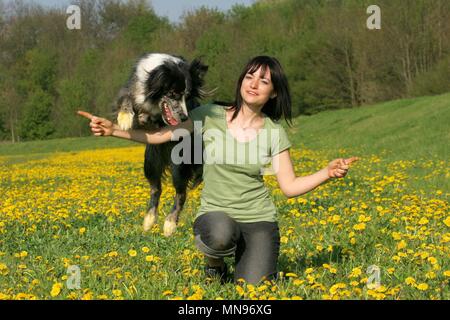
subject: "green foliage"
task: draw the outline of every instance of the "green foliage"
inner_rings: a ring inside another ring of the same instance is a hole
[[[412,94],[416,96],[431,95],[435,95],[444,92],[450,91],[450,55],[444,60],[440,61],[433,69],[425,73],[420,77],[416,78],[413,87]]]
[[[112,114],[111,105],[120,87],[126,83],[136,59],[146,52],[165,52],[184,56],[188,59],[200,57],[210,67],[205,80],[207,89],[217,88],[216,95],[209,100],[234,101],[236,80],[243,66],[251,57],[258,55],[270,55],[279,59],[288,77],[293,101],[293,115],[314,114],[325,110],[353,107],[406,97],[441,94],[450,91],[450,34],[450,2],[443,0],[412,1],[406,7],[403,0],[380,0],[377,4],[382,8],[382,30],[369,31],[366,27],[368,0],[329,1],[325,0],[258,0],[252,6],[235,5],[226,13],[205,7],[186,12],[179,24],[171,25],[166,18],[159,18],[146,0],[99,0],[92,2],[84,1],[80,3],[83,14],[82,30],[71,31],[63,27],[67,15],[63,10],[45,9],[35,5],[18,4],[11,16],[1,15],[0,25],[7,26],[7,32],[0,33],[0,87],[6,99],[0,103],[3,125],[9,131],[7,136],[0,134],[0,139],[16,136],[29,102],[37,92],[43,91],[53,99],[51,123],[56,130],[52,135],[58,137],[88,135],[89,131],[74,114],[79,107],[109,118]]]
[[[28,98],[24,105],[24,110],[21,123],[20,124],[20,135],[23,140],[36,140],[48,138],[55,132],[54,124],[51,120],[53,105],[54,105],[52,96],[42,90],[38,89]]]
[[[151,36],[154,31],[158,28],[159,22],[159,18],[155,15],[149,12],[142,15],[137,16],[131,19],[125,31],[125,37],[127,41],[131,44],[136,44],[136,45],[148,43],[151,41]]]

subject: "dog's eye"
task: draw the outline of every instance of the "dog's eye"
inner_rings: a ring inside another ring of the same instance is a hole
[[[169,95],[170,98],[177,100],[181,99],[181,94],[179,93],[174,92],[170,92]]]

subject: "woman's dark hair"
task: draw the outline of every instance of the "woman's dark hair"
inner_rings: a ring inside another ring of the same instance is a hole
[[[262,112],[274,121],[278,121],[283,117],[290,126],[292,120],[291,107],[291,97],[288,82],[285,74],[279,62],[276,58],[267,56],[258,56],[251,59],[244,68],[238,80],[236,89],[235,100],[231,108],[234,112],[231,120],[235,119],[239,112],[243,101],[240,91],[243,80],[247,73],[253,74],[255,72],[261,67],[262,74],[265,74],[267,68],[269,68],[271,79],[276,95],[276,97],[269,99],[267,103],[262,107]]]

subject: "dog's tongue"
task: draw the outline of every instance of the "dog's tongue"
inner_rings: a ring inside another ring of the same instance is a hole
[[[171,119],[168,119],[169,124],[173,126],[177,125],[178,123],[179,122],[175,119],[173,118],[169,118]]]
[[[178,122],[173,116],[170,106],[166,101],[163,105],[163,109],[164,117],[165,120],[169,125],[174,126],[178,124]]]

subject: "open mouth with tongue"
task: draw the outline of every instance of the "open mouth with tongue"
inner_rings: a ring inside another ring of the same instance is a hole
[[[165,96],[160,100],[159,106],[162,114],[162,118],[164,122],[168,125],[173,126],[177,125],[187,118],[187,115],[185,115],[181,106],[181,102],[178,100],[171,99]]]

